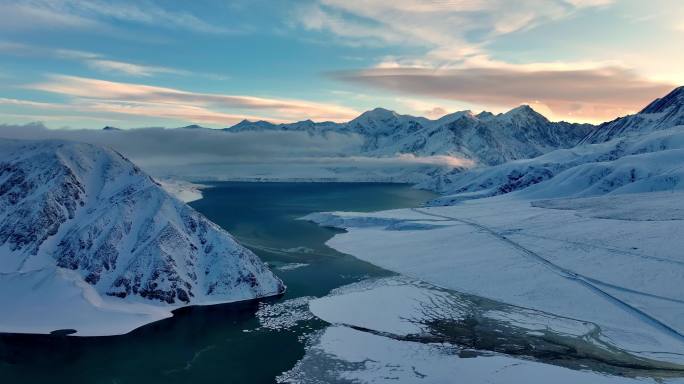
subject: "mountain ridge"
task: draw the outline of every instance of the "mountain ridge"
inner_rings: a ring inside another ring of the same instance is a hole
[[[513,193],[520,196],[540,198],[569,197],[589,197],[607,194],[681,190],[684,186],[684,177],[682,165],[684,155],[684,87],[678,87],[666,95],[651,102],[638,113],[619,118],[600,125],[571,148],[560,148],[537,157],[512,161],[491,166],[439,175],[421,186],[442,192],[445,196],[436,200],[433,204],[448,205],[460,201]]]
[[[638,113],[621,117],[601,124],[592,132],[580,141],[580,144],[584,144],[605,142],[620,136],[644,134],[650,131],[666,129],[680,125],[684,125],[684,85],[674,89],[666,95],[651,102]]]
[[[457,111],[433,120],[424,117],[400,114],[394,111],[379,107],[365,112],[346,123],[323,122],[319,123],[308,120],[292,123],[275,124],[265,121],[252,122],[245,120],[229,128],[223,128],[225,132],[294,131],[302,131],[313,135],[331,132],[361,135],[364,140],[361,152],[373,156],[385,156],[399,154],[410,154],[422,156],[442,155],[463,157],[477,162],[483,165],[493,165],[512,160],[537,156],[557,147],[571,147],[593,129],[593,125],[562,122],[551,122],[528,105],[522,105],[507,112],[495,115],[489,112],[482,112],[476,115],[469,111]]]
[[[284,290],[283,284],[252,252],[238,244],[228,233],[185,204],[169,194],[149,176],[119,153],[96,145],[57,140],[28,141],[0,139],[0,281],[2,287],[6,280],[21,280],[38,271],[49,271],[50,277],[65,286],[61,271],[69,271],[69,280],[88,288],[91,305],[104,300],[118,307],[142,303],[155,306],[176,308],[180,306],[238,301],[279,294]],[[28,301],[12,304],[20,314],[24,305],[33,305]],[[18,292],[18,297],[36,292]]]

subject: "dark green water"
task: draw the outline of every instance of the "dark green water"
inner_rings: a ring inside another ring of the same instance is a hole
[[[302,335],[324,326],[319,320],[309,320],[289,330],[258,329],[259,323],[255,316],[259,302],[187,308],[177,311],[174,317],[145,326],[123,336],[88,338],[60,336],[0,334],[0,383],[272,383],[277,375],[291,368],[304,354],[304,347],[299,339]],[[289,288],[284,297],[266,300],[270,304],[302,296],[322,296],[334,288],[370,277],[385,276],[387,272],[352,257],[335,252],[323,244],[337,232],[295,219],[312,212],[336,210],[367,211],[416,206],[433,197],[432,193],[411,189],[408,185],[353,183],[213,183],[214,187],[204,191],[205,198],[190,205],[227,230],[271,265]],[[278,269],[294,263],[304,263],[308,266],[294,269]]]

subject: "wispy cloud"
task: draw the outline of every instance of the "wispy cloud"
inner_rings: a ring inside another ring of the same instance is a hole
[[[379,45],[387,43],[391,43],[395,44],[399,43],[410,42],[412,37],[396,33],[396,32],[377,22],[351,20],[338,13],[333,12],[326,10],[319,6],[309,4],[298,8],[297,13],[298,20],[305,29],[317,31],[327,30],[340,37],[344,38],[343,42],[350,45]]]
[[[0,98],[0,104],[3,105],[24,106],[33,107],[38,107],[46,109],[61,109],[62,107],[58,104],[39,102],[29,100],[25,100],[10,98]]]
[[[7,54],[17,56],[23,56],[53,58],[70,61],[77,61],[92,69],[105,73],[121,74],[136,77],[146,77],[161,74],[170,74],[184,76],[192,76],[205,77],[215,79],[226,79],[227,76],[210,73],[197,73],[181,69],[160,66],[148,65],[112,59],[103,54],[79,50],[66,49],[46,47],[19,43],[7,41],[0,41],[0,54]]]
[[[387,1],[381,0],[319,0],[316,4],[303,6],[296,11],[296,18],[304,28],[312,30],[325,30],[358,44],[380,40],[386,43],[411,43],[422,46],[432,51],[433,58],[438,58],[440,52],[450,54],[442,56],[441,60],[448,60],[454,51],[481,51],[482,45],[498,35],[506,34],[533,27],[542,23],[570,16],[578,10],[587,7],[603,6],[613,2],[609,0],[553,0],[549,1],[525,0],[513,2],[504,0],[461,0],[439,1],[404,0]]]
[[[181,11],[172,11],[150,1],[127,1],[71,0],[1,0],[0,5],[0,12],[3,16],[3,21],[0,25],[0,30],[51,29],[59,28],[78,29],[111,29],[110,21],[120,21],[171,29],[178,29],[200,33],[215,34],[223,34],[242,33],[243,29],[231,28],[209,22],[190,13]]]
[[[340,121],[352,118],[359,114],[355,110],[338,105],[292,99],[283,99],[236,95],[190,92],[171,88],[129,83],[115,82],[89,78],[58,75],[54,75],[44,82],[28,85],[27,88],[59,94],[72,98],[80,108],[94,111],[165,118],[171,117],[186,121],[204,122],[213,124],[224,123],[232,123],[243,118],[262,118],[274,121],[288,121],[308,119]],[[250,111],[258,113],[259,117],[243,112]]]
[[[406,68],[378,68],[355,71],[337,72],[331,75],[336,79],[408,94],[475,103],[509,107],[524,103],[538,105],[540,109],[550,109],[553,118],[592,121],[599,121],[634,112],[653,99],[666,93],[673,88],[672,84],[650,81],[625,68],[615,67],[603,67],[579,69],[545,69],[542,65],[526,67],[446,69]]]
[[[3,1],[0,2],[0,13],[2,16],[2,23],[0,23],[0,30],[4,30],[17,31],[35,29],[49,29],[68,28],[72,29],[97,28],[101,28],[102,24],[98,21],[87,18],[72,12],[67,12],[59,10],[56,5],[48,1],[39,2],[19,1]]]
[[[151,76],[157,74],[168,74],[187,75],[191,72],[165,67],[151,66],[136,64],[121,61],[93,58],[95,59],[86,59],[86,64],[92,68],[105,72],[115,72],[133,76]]]

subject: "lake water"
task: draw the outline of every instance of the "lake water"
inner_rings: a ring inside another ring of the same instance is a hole
[[[0,383],[241,383],[272,383],[277,375],[291,368],[304,354],[302,336],[325,326],[320,320],[310,319],[284,330],[262,326],[255,315],[261,303],[254,302],[187,308],[177,311],[174,317],[145,326],[123,336],[88,338],[60,336],[0,334]],[[227,230],[271,265],[289,288],[283,297],[264,300],[261,304],[292,303],[293,298],[325,295],[332,289],[368,278],[386,276],[388,272],[328,248],[324,243],[337,231],[296,219],[311,212],[336,210],[353,211],[368,211],[417,206],[433,197],[431,193],[396,184],[340,183],[242,183],[213,183],[204,193],[204,199],[191,203],[193,207]]]

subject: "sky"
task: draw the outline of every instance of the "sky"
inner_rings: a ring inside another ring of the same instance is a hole
[[[259,0],[209,1],[0,0],[0,124],[24,124],[38,121],[51,128],[99,129],[106,125],[124,128],[197,124],[215,128],[228,127],[244,119],[286,122],[310,119],[317,121],[346,121],[369,109],[381,106],[402,113],[436,118],[460,110],[503,112],[524,103],[551,119],[595,123],[638,111],[646,104],[684,82],[684,4],[679,0],[392,0]]]

